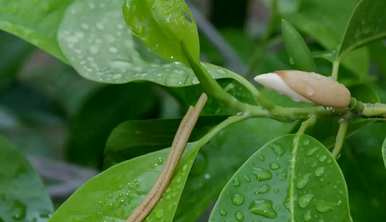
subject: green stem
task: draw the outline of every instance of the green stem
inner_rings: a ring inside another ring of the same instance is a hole
[[[333,63],[333,65],[331,77],[336,80],[338,79],[340,64],[340,59],[336,59]]]
[[[336,158],[337,158],[342,149],[347,132],[348,128],[348,121],[347,119],[343,119],[340,123],[338,131],[336,138],[336,142],[334,148],[332,152],[332,155]]]
[[[383,104],[379,103],[373,104],[363,103],[363,109],[361,114],[366,117],[377,117],[375,116],[382,117],[386,117],[386,104]]]

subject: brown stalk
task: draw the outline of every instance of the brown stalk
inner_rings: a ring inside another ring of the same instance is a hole
[[[160,199],[168,186],[173,176],[175,170],[184,151],[187,144],[189,138],[202,110],[206,104],[207,98],[207,94],[202,94],[199,99],[197,103],[194,107],[190,107],[181,122],[174,138],[170,152],[168,158],[162,171],[156,182],[149,193],[137,208],[132,213],[127,220],[127,222],[142,222],[149,214]]]

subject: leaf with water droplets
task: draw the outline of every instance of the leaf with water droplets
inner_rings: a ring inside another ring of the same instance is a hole
[[[28,162],[8,141],[1,137],[0,138],[0,221],[8,222],[25,221],[37,221],[42,222],[47,221],[49,216],[53,210],[53,205],[44,187],[42,182]]]
[[[386,0],[360,0],[354,10],[351,18],[346,28],[346,31],[343,37],[340,47],[338,51],[338,56],[343,56],[349,52],[353,51],[355,49],[365,45],[373,41],[384,38],[386,37],[386,18],[384,14],[386,9]]]
[[[163,58],[187,63],[181,47],[181,43],[185,44],[189,52],[193,58],[199,61],[199,39],[196,25],[191,12],[186,4],[184,0],[127,0],[123,8],[125,20],[134,34],[143,41],[146,45]]]
[[[58,38],[61,49],[73,67],[85,78],[95,81],[107,83],[115,83],[119,84],[134,81],[151,81],[162,85],[179,87],[198,84],[198,80],[196,79],[192,70],[180,62],[173,62],[165,60],[156,55],[143,45],[143,42],[136,38],[125,23],[122,13],[122,6],[126,0],[100,0],[96,2],[95,0],[75,0],[68,8],[58,33]],[[215,78],[230,78],[234,74],[228,70],[211,65],[205,65],[211,75]]]
[[[160,151],[155,152],[132,159],[113,166],[87,182],[70,197],[54,214],[49,222],[81,222],[85,221],[92,222],[119,221],[125,221],[150,190],[161,171],[170,149],[165,149]],[[191,168],[194,161],[200,148],[200,144],[192,143],[188,147],[179,165],[169,186],[156,206],[146,220],[150,222],[153,221],[173,221],[174,215],[181,195]]]
[[[4,0],[0,0],[0,6],[1,10],[0,15],[0,29],[13,34],[45,50],[65,62],[66,60],[61,51],[58,45],[57,38],[57,32],[66,7],[74,0],[58,0],[42,1],[20,0],[14,1]]]
[[[230,181],[224,188],[215,206],[210,218],[209,222],[227,221],[228,217],[220,212],[225,211],[229,214],[242,213],[245,221],[277,222],[288,221],[294,222],[301,221],[331,221],[350,222],[347,188],[343,176],[336,162],[327,149],[320,143],[311,137],[307,136],[300,136],[298,146],[294,146],[295,135],[289,135],[275,139],[264,146],[251,156],[249,160],[238,170]],[[256,174],[256,168],[260,175],[266,175],[263,181],[260,176],[249,182],[241,181],[237,187],[230,182],[237,178],[250,177]],[[235,201],[235,197],[244,196],[243,201]],[[281,167],[272,169],[272,164],[276,164]],[[278,154],[278,146],[284,151]],[[323,156],[324,161],[318,161]],[[259,158],[262,154],[264,159]]]

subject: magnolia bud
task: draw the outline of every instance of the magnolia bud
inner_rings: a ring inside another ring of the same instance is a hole
[[[319,74],[300,71],[295,71],[290,70],[286,71],[278,71],[274,73],[263,74],[255,77],[255,81],[263,85],[291,98],[296,101],[310,102],[321,105],[340,108],[344,108],[349,106],[351,99],[351,95],[348,89],[343,85],[332,79]]]

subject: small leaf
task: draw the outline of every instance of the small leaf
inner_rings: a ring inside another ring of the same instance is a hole
[[[0,0],[0,29],[11,33],[45,50],[65,62],[66,60],[58,46],[57,39],[57,32],[65,10],[67,7],[73,0],[54,0],[40,1],[20,0],[14,1],[4,0]]]
[[[41,181],[28,162],[8,141],[1,137],[0,138],[0,221],[8,222],[25,221],[37,221],[42,222],[47,221],[49,216],[53,210],[53,206],[45,189]]]
[[[232,218],[236,221],[241,218],[245,221],[304,221],[350,221],[347,190],[343,175],[334,159],[326,148],[312,137],[306,136],[299,137],[299,146],[294,146],[294,134],[278,138],[267,144],[254,154],[235,174],[224,188],[214,208],[209,222],[223,221],[227,218]]]
[[[179,87],[198,84],[198,80],[195,77],[191,69],[179,62],[175,62],[165,61],[145,47],[141,41],[134,36],[125,23],[122,13],[122,6],[125,0],[100,0],[96,3],[95,0],[75,0],[67,10],[58,33],[59,44],[64,54],[69,60],[71,64],[83,77],[95,81],[107,83],[118,83],[118,84],[141,80],[151,81],[166,86],[175,86]],[[211,65],[205,65],[209,72],[214,78],[220,78],[229,77],[234,74],[227,70]]]
[[[386,18],[384,15],[386,8],[386,1],[382,0],[361,0],[356,6],[353,13],[351,18],[348,24],[337,55],[341,56],[355,49],[365,45],[372,41],[378,40],[386,37]]]
[[[124,6],[124,13],[125,19],[131,29],[139,38],[145,42],[147,46],[164,58],[172,60],[176,60],[187,63],[185,57],[182,52],[181,43],[186,45],[189,53],[191,54],[193,58],[199,61],[199,39],[196,24],[190,11],[184,0],[126,0],[126,4]]]
[[[382,147],[382,152],[383,160],[386,168],[386,138],[385,140]]]
[[[165,149],[129,160],[116,165],[90,180],[71,196],[55,213],[50,220],[50,222],[81,222],[85,221],[92,222],[117,221],[126,221],[130,214],[143,199],[150,190],[161,171],[170,149]],[[168,188],[152,212],[146,219],[146,221],[161,221],[169,222],[173,221],[174,216],[179,200],[192,165],[197,154],[200,148],[199,144],[192,143],[188,147],[182,159]]]
[[[282,33],[286,49],[289,56],[291,65],[295,68],[300,70],[307,71],[315,71],[316,69],[315,63],[312,56],[311,52],[299,32],[287,21],[283,19],[282,22]]]

